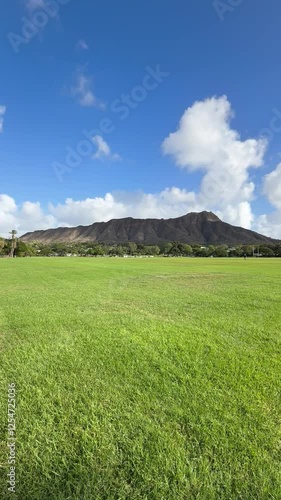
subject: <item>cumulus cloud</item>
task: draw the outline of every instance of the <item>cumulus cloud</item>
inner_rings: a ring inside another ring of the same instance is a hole
[[[263,193],[274,208],[276,210],[270,214],[264,214],[257,218],[254,226],[256,230],[262,232],[266,232],[275,238],[281,239],[281,163],[279,163],[275,169],[268,174],[264,176],[263,181]]]
[[[264,177],[264,186],[263,190],[268,199],[273,206],[280,210],[281,210],[281,163],[279,163],[274,171],[273,171]]]
[[[281,239],[281,211],[277,211],[271,214],[264,214],[258,217],[253,225],[253,229],[258,232],[269,236],[276,239]]]
[[[12,229],[16,229],[21,234],[38,229],[47,229],[51,227],[56,227],[57,221],[51,214],[43,212],[39,202],[33,203],[28,201],[24,202],[21,206],[17,205],[14,199],[8,195],[4,194],[0,195],[0,235],[6,237]]]
[[[6,112],[6,106],[2,105],[0,105],[0,133],[4,132],[3,131],[4,120],[4,116]]]
[[[93,91],[93,87],[92,78],[87,75],[82,70],[78,70],[76,75],[75,84],[71,88],[71,92],[72,96],[76,98],[82,107],[98,107],[103,109],[105,105],[96,97]]]
[[[110,220],[112,218],[122,217],[125,213],[124,207],[123,203],[115,199],[114,195],[108,193],[103,197],[88,198],[84,200],[74,200],[70,198],[66,199],[63,204],[54,205],[50,204],[49,209],[50,213],[64,226],[87,225],[97,222]]]
[[[196,102],[184,112],[177,131],[169,135],[163,142],[163,152],[172,156],[178,166],[192,170],[200,169],[211,170],[226,169],[232,171],[242,171],[252,166],[257,167],[262,165],[265,148],[265,142],[260,139],[249,139],[244,142],[240,140],[240,136],[238,132],[230,128],[230,122],[233,115],[231,105],[226,96],[223,96],[218,98],[214,97],[202,101]]]
[[[93,142],[97,149],[97,150],[93,157],[94,159],[98,159],[100,160],[105,158],[109,160],[116,161],[122,160],[121,159],[121,157],[117,154],[113,154],[108,144],[103,138],[103,137],[99,135],[97,135],[92,138]]]
[[[87,225],[95,222],[130,216],[141,218],[153,217],[158,218],[178,217],[191,211],[213,210],[221,219],[232,224],[250,228],[273,237],[281,237],[281,164],[264,178],[264,192],[275,209],[275,213],[255,218],[251,206],[251,202],[255,195],[255,185],[250,176],[251,169],[262,166],[267,144],[263,139],[249,138],[243,141],[238,132],[230,126],[233,113],[229,100],[224,96],[218,98],[214,97],[194,104],[184,112],[177,130],[169,135],[162,144],[163,153],[172,157],[177,166],[188,171],[199,170],[202,174],[201,184],[197,191],[174,187],[165,189],[159,193],[128,192],[108,193],[103,197],[88,198],[84,200],[74,200],[69,198],[63,203],[56,205],[50,204],[47,211],[43,210],[39,203],[27,202],[20,206],[10,197],[4,194],[0,198],[0,233],[6,233],[14,227],[22,234],[27,231],[52,227],[65,226]],[[119,159],[118,155],[112,153],[110,147],[102,137],[98,135],[93,137],[93,142],[97,148],[94,158]],[[82,83],[80,88],[85,90],[86,84]],[[78,96],[82,97],[82,89]]]
[[[130,192],[122,192],[108,193],[103,197],[97,197],[80,200],[66,199],[64,203],[55,205],[50,203],[47,210],[43,210],[39,202],[34,203],[28,201],[20,205],[16,204],[15,200],[7,195],[0,195],[0,235],[7,237],[10,229],[16,229],[20,235],[29,231],[59,227],[70,227],[80,225],[89,225],[95,222],[100,222],[123,217],[148,218],[167,218],[178,217],[190,212],[199,212],[205,210],[206,206],[201,204],[195,192],[173,186],[158,193]],[[224,221],[237,225],[237,219],[250,219],[253,224],[252,229],[272,237],[281,238],[281,212],[270,215],[264,215],[254,220],[249,202],[242,202],[238,207],[228,208],[223,211],[217,211],[217,215]]]
[[[108,193],[103,197],[88,198],[84,200],[74,200],[70,198],[66,199],[64,203],[54,205],[50,203],[47,211],[43,210],[39,203],[26,202],[21,205],[17,205],[14,199],[7,195],[0,195],[0,234],[6,237],[11,229],[15,229],[21,234],[30,231],[62,226],[90,225],[95,222],[107,221],[114,218],[130,217],[145,218],[151,217],[160,218],[165,218],[181,216],[190,211],[199,211],[205,209],[197,203],[195,193],[173,187],[154,194],[140,192],[134,193],[123,192],[115,193]]]
[[[250,203],[246,201],[241,202],[236,206],[227,205],[223,210],[217,210],[216,212],[219,217],[223,220],[231,224],[246,228],[247,229],[251,229],[255,219],[254,215],[252,211]]]
[[[243,141],[237,131],[231,128],[231,120],[234,115],[231,105],[226,96],[209,98],[203,101],[196,102],[183,113],[177,130],[169,135],[162,143],[163,154],[171,156],[177,166],[188,171],[200,170],[203,174],[200,190],[197,195],[199,203],[211,209],[218,210],[234,223],[250,228],[254,217],[251,210],[250,202],[254,195],[255,184],[250,181],[249,173],[250,169],[262,166],[267,145],[266,139],[251,138]]]

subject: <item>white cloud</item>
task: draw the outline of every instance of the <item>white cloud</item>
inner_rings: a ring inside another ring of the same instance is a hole
[[[111,219],[127,217],[146,218],[152,217],[157,218],[175,217],[183,215],[192,210],[203,210],[203,207],[196,205],[194,194],[178,188],[168,188],[159,193],[152,194],[148,194],[141,192],[136,192],[132,193],[126,192],[108,193],[103,197],[88,198],[84,200],[76,201],[70,198],[66,199],[65,203],[56,205],[49,204],[49,213],[55,217],[59,225],[67,226],[88,225],[94,222],[107,221]]]
[[[275,212],[271,214],[264,214],[258,217],[254,224],[253,229],[258,232],[271,236],[272,238],[281,239],[281,210]]]
[[[35,203],[32,203],[28,201],[19,206],[12,197],[4,194],[0,195],[0,235],[7,237],[9,233],[12,229],[16,229],[21,234],[28,231],[32,231],[38,229],[47,229],[56,225],[57,221],[51,214],[45,214],[42,209],[39,202]]]
[[[257,218],[254,227],[256,231],[266,232],[272,236],[273,238],[277,238],[281,239],[281,163],[279,163],[275,170],[264,176],[263,181],[263,192],[275,210],[272,214],[264,214]]]
[[[3,131],[4,120],[4,116],[6,112],[6,106],[2,105],[0,105],[0,133],[4,132]]]
[[[257,232],[264,234],[277,239],[281,239],[281,212],[276,212],[272,214],[264,214],[260,216],[256,219],[252,229]]]
[[[230,122],[234,114],[231,105],[226,96],[214,97],[201,101],[196,102],[184,112],[176,132],[172,133],[163,141],[162,148],[164,155],[170,155],[178,166],[189,171],[199,170],[203,172],[200,191],[197,195],[199,203],[212,210],[219,211],[226,219],[235,224],[250,228],[253,220],[250,202],[253,198],[255,186],[250,180],[249,175],[250,168],[262,166],[267,145],[265,139],[249,139],[242,141],[238,132],[230,127]]]
[[[135,193],[121,192],[112,194],[108,193],[103,197],[88,198],[84,200],[74,200],[70,198],[66,199],[64,203],[56,205],[49,204],[47,212],[43,210],[39,203],[26,202],[21,205],[17,205],[14,199],[7,195],[0,195],[0,234],[6,236],[11,229],[16,229],[19,234],[35,230],[63,226],[89,225],[95,222],[107,221],[114,218],[130,217],[145,218],[165,218],[181,216],[190,211],[199,211],[205,208],[197,204],[195,194],[186,190],[174,187],[166,189],[159,193],[152,194],[140,192]]]
[[[87,43],[84,39],[81,39],[77,42],[76,47],[79,50],[88,50],[89,48],[89,47]]]
[[[2,214],[7,213],[12,214],[16,212],[17,208],[17,206],[14,200],[14,199],[9,196],[4,194],[0,194],[0,204],[1,222],[2,220]]]
[[[98,107],[104,110],[104,105],[95,95],[93,91],[92,84],[92,79],[88,76],[82,71],[78,71],[76,76],[76,80],[74,85],[71,89],[71,94],[78,99],[79,104],[83,107]]]
[[[97,148],[97,150],[93,157],[94,159],[98,159],[100,160],[106,158],[113,161],[117,161],[121,160],[121,157],[117,154],[113,154],[108,144],[103,138],[102,136],[98,135],[97,135],[92,138],[92,140],[94,144]]]
[[[223,220],[233,225],[243,227],[250,230],[255,219],[254,215],[252,211],[250,203],[246,201],[243,202],[241,202],[236,206],[227,205],[221,210],[217,210],[217,215]]]
[[[245,141],[241,141],[238,132],[230,128],[230,121],[233,116],[233,112],[230,104],[225,95],[218,98],[214,97],[195,103],[185,111],[180,121],[178,130],[167,137],[163,143],[163,152],[172,156],[180,167],[192,170],[201,169],[209,171],[226,170],[240,172],[251,167],[257,167],[262,165],[263,157],[265,150],[265,144],[263,140],[249,139]]]
[[[164,154],[170,154],[178,166],[187,170],[198,170],[202,172],[201,184],[197,192],[176,187],[168,188],[159,193],[128,192],[108,193],[103,197],[88,198],[84,200],[74,200],[69,198],[63,203],[56,205],[49,204],[48,211],[43,210],[39,203],[26,202],[19,207],[11,197],[4,195],[0,196],[0,233],[6,233],[12,228],[17,229],[21,234],[27,231],[52,227],[65,226],[87,225],[95,222],[130,216],[141,218],[153,217],[158,218],[178,217],[192,211],[212,210],[223,220],[232,224],[250,228],[267,235],[281,238],[281,164],[272,172],[264,177],[264,192],[276,211],[272,214],[254,217],[251,206],[251,201],[254,197],[255,185],[250,177],[250,168],[262,166],[266,147],[265,140],[252,138],[242,141],[238,132],[230,128],[230,120],[233,115],[230,104],[226,97],[213,98],[198,102],[185,111],[177,131],[169,135],[162,145]],[[94,157],[98,159],[119,159],[118,155],[112,153],[110,147],[102,137],[98,135],[93,137],[93,143],[98,147]],[[79,94],[80,99],[87,85],[82,83]]]
[[[88,198],[84,200],[76,201],[70,198],[66,199],[65,203],[54,206],[55,205],[50,204],[49,209],[50,213],[64,226],[81,225],[88,225],[98,221],[106,221],[112,218],[122,217],[125,212],[122,202],[118,202],[112,194],[108,193],[104,197]]]
[[[276,208],[281,210],[281,163],[279,163],[274,171],[265,176],[264,177],[264,193],[267,197],[271,204]]]
[[[108,193],[103,197],[97,197],[80,200],[66,199],[64,203],[55,205],[50,203],[46,212],[42,208],[39,202],[33,203],[28,201],[18,206],[14,199],[7,195],[0,195],[0,235],[7,236],[11,229],[16,229],[19,235],[29,231],[59,227],[69,227],[81,225],[89,225],[95,222],[107,221],[113,219],[128,217],[143,218],[171,218],[178,217],[190,212],[199,212],[209,208],[200,203],[195,192],[174,187],[165,189],[159,193],[125,192]],[[271,215],[265,215],[253,220],[250,204],[242,201],[238,207],[228,207],[221,211],[217,211],[217,215],[225,221],[235,225],[242,225],[239,221],[250,220],[252,224],[252,229],[266,235],[281,239],[281,211]]]

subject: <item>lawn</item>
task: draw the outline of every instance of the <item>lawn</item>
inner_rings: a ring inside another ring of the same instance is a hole
[[[23,259],[0,259],[1,439],[1,498],[8,498],[7,396],[8,384],[16,383],[16,498],[21,500],[108,499],[190,500],[281,499],[280,455],[281,449],[280,406],[281,345],[280,341],[281,319],[281,259],[204,259],[182,258],[131,259],[105,258],[29,258]]]

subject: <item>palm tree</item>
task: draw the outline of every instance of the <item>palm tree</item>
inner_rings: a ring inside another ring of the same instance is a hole
[[[12,239],[10,255],[9,256],[13,258],[14,256],[14,254],[17,244],[16,236],[17,232],[16,230],[13,230],[9,233],[12,235]]]

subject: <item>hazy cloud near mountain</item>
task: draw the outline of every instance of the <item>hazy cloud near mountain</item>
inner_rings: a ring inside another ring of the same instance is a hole
[[[165,218],[181,216],[189,211],[200,211],[204,208],[195,203],[195,194],[174,187],[155,194],[147,194],[142,192],[132,193],[108,193],[103,197],[88,198],[84,200],[74,200],[70,198],[65,200],[63,204],[54,205],[50,203],[47,211],[44,212],[39,202],[35,203],[27,202],[20,206],[17,206],[15,200],[9,196],[5,195],[0,195],[0,233],[5,235],[13,228],[17,229],[20,234],[37,229],[44,229],[61,226],[65,226],[88,225],[100,221],[107,221],[113,218],[131,217],[144,218],[154,217],[157,218]]]
[[[142,192],[132,193],[108,193],[103,197],[88,198],[83,200],[66,199],[64,203],[56,205],[50,204],[45,212],[39,203],[26,202],[21,205],[17,205],[14,199],[6,195],[0,195],[0,227],[1,235],[6,236],[12,228],[18,229],[19,234],[39,229],[47,229],[62,226],[90,225],[95,222],[125,217],[148,218],[164,218],[177,217],[192,211],[198,212],[205,210],[206,206],[200,205],[196,193],[174,187],[155,194],[147,194]],[[280,217],[281,212],[274,216],[266,215],[252,220],[251,228],[257,231],[272,237],[281,238]],[[232,224],[238,225],[237,220],[237,210],[241,211],[238,215],[241,220],[243,217],[250,218],[250,205],[246,202],[240,204],[239,208],[217,213],[221,219]]]

